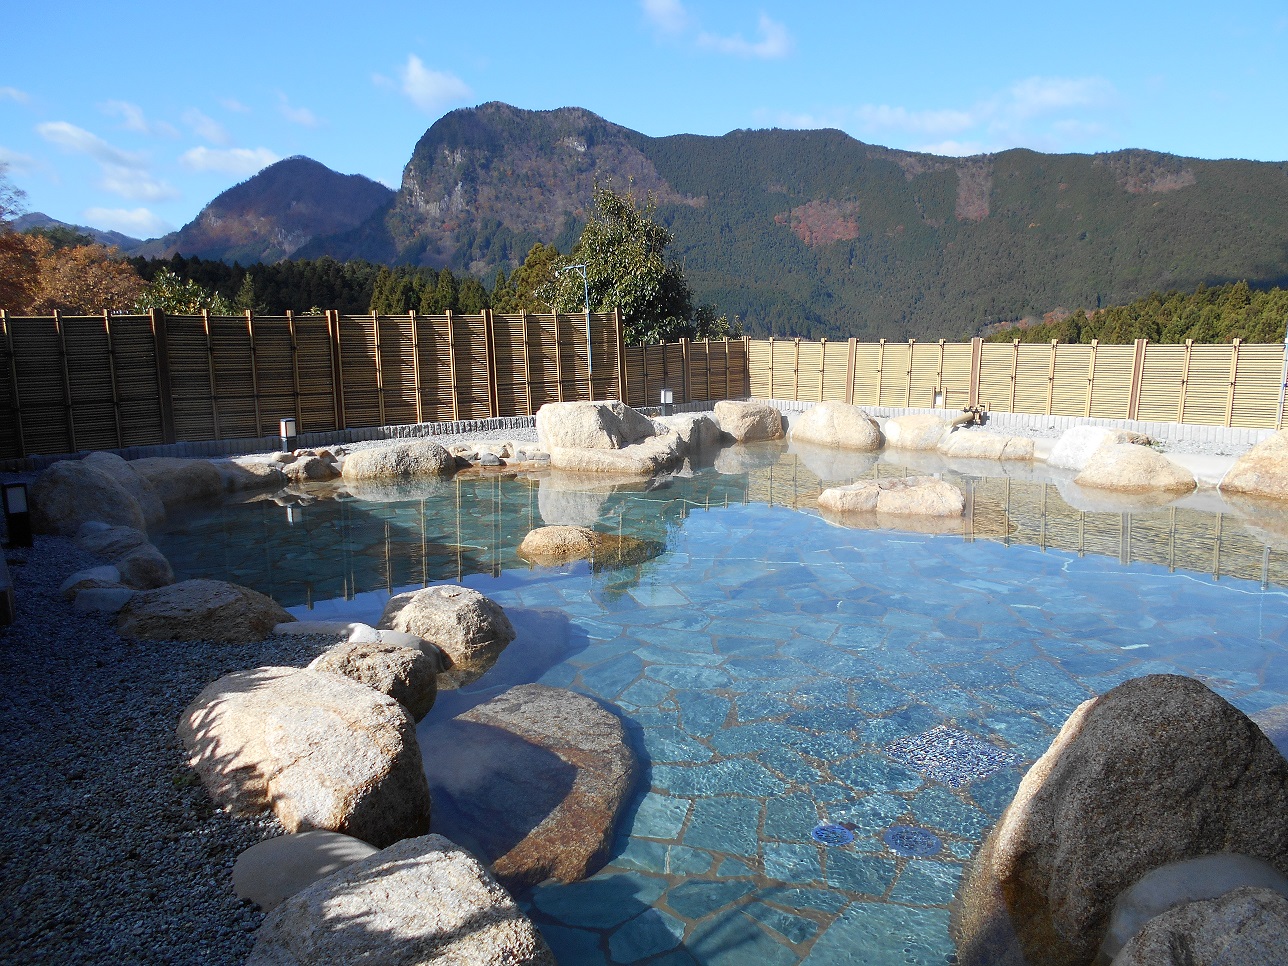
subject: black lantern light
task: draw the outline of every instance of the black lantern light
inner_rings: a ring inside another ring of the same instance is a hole
[[[26,483],[4,483],[2,490],[3,506],[9,540],[8,547],[32,547],[32,533],[28,500],[28,489]]]

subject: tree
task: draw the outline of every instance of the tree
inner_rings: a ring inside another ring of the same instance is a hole
[[[594,186],[594,209],[569,257],[554,267],[561,268],[584,263],[591,311],[600,312],[621,311],[627,344],[635,345],[671,341],[684,337],[719,338],[732,334],[727,318],[718,316],[713,306],[694,307],[692,292],[679,266],[666,260],[666,250],[673,240],[672,232],[654,221],[656,198],[649,193],[642,209],[630,193],[618,194],[605,185]],[[585,294],[581,272],[564,271],[536,293],[559,311],[575,312],[585,309]]]
[[[7,165],[0,163],[0,307],[16,313],[28,311],[36,296],[39,274],[36,248],[27,237],[13,231],[11,222],[22,210],[25,194],[10,182],[7,176]]]
[[[244,277],[241,285],[233,302],[233,308],[239,311],[249,310],[258,314],[264,314],[268,312],[268,307],[257,298],[254,276],[248,272]]]
[[[168,268],[156,274],[139,295],[135,303],[136,311],[145,312],[154,308],[176,315],[195,315],[205,310],[215,315],[234,315],[234,308],[221,294],[211,292],[190,279],[184,279]]]
[[[85,245],[56,249],[44,238],[34,238],[39,275],[37,294],[31,310],[42,315],[56,311],[81,314],[95,314],[104,310],[130,311],[147,286],[130,263],[124,259],[117,248],[98,245]]]
[[[506,314],[550,312],[552,307],[540,294],[555,282],[555,272],[564,260],[555,246],[538,243],[532,246],[523,262],[506,281],[503,275],[498,275],[498,285],[493,295],[492,304],[494,311]]]

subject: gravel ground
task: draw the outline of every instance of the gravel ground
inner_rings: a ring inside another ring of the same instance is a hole
[[[0,783],[0,808],[8,818],[0,828],[0,963],[237,963],[246,957],[262,915],[232,894],[230,870],[238,854],[258,841],[283,832],[275,819],[238,820],[214,808],[188,766],[174,729],[182,709],[210,681],[226,673],[267,664],[303,665],[335,642],[327,637],[275,637],[250,646],[203,642],[125,642],[117,636],[111,617],[75,614],[56,589],[69,572],[100,562],[64,538],[38,537],[35,549],[6,551],[17,598],[18,620],[0,633],[0,695],[0,755],[5,763]]]

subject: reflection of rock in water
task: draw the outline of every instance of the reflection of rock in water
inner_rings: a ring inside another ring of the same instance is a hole
[[[647,489],[649,479],[615,477],[605,478],[603,474],[591,475],[553,471],[541,477],[538,490],[538,509],[546,524],[593,527],[604,514],[606,504],[615,493],[635,492]]]
[[[1281,502],[1230,494],[1227,498],[1245,528],[1253,537],[1269,546],[1281,551],[1288,551],[1288,505]]]
[[[820,514],[824,520],[834,525],[849,529],[891,531],[935,535],[960,535],[965,532],[966,522],[962,517],[940,517],[879,513],[874,512],[858,513],[837,512],[820,508]]]
[[[774,466],[786,451],[786,444],[777,441],[737,444],[724,448],[716,455],[713,465],[718,473],[729,475],[749,472]]]
[[[343,489],[356,499],[371,503],[394,503],[425,499],[442,499],[455,492],[454,484],[450,480],[439,478],[427,478],[421,480],[405,482],[388,482],[357,480],[346,481]]]
[[[1056,484],[1062,498],[1072,509],[1095,513],[1105,512],[1116,513],[1141,512],[1165,507],[1176,500],[1180,494],[1155,491],[1136,493],[1117,492],[1105,489],[1082,487],[1069,479]]]
[[[800,441],[792,441],[787,451],[797,456],[803,465],[823,482],[851,481],[870,475],[879,458],[878,453],[839,449]]]
[[[628,535],[597,532],[591,528],[560,525],[537,528],[525,536],[517,551],[520,557],[540,566],[558,566],[574,561],[589,560],[594,572],[639,565],[660,555],[666,547],[662,542],[641,540]]]
[[[575,883],[597,871],[607,859],[617,817],[633,783],[637,766],[618,717],[591,699],[573,692],[530,683],[509,690],[459,716],[421,730],[419,738],[435,804],[435,828],[490,862],[497,879],[509,889],[534,885],[550,878]]]

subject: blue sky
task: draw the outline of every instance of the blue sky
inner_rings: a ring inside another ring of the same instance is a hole
[[[620,0],[594,3],[278,2],[201,4],[70,2],[55,5],[20,2],[7,9],[0,67],[0,162],[8,162],[10,180],[28,193],[27,206],[60,219],[150,237],[186,223],[216,194],[279,158],[302,153],[344,173],[362,173],[396,187],[417,138],[445,111],[497,99],[534,110],[576,105],[649,135],[722,134],[736,128],[837,127],[867,142],[949,155],[1011,149],[1088,152],[1140,147],[1204,158],[1288,159],[1288,4],[1277,2],[1004,3],[730,2],[723,0]]]

